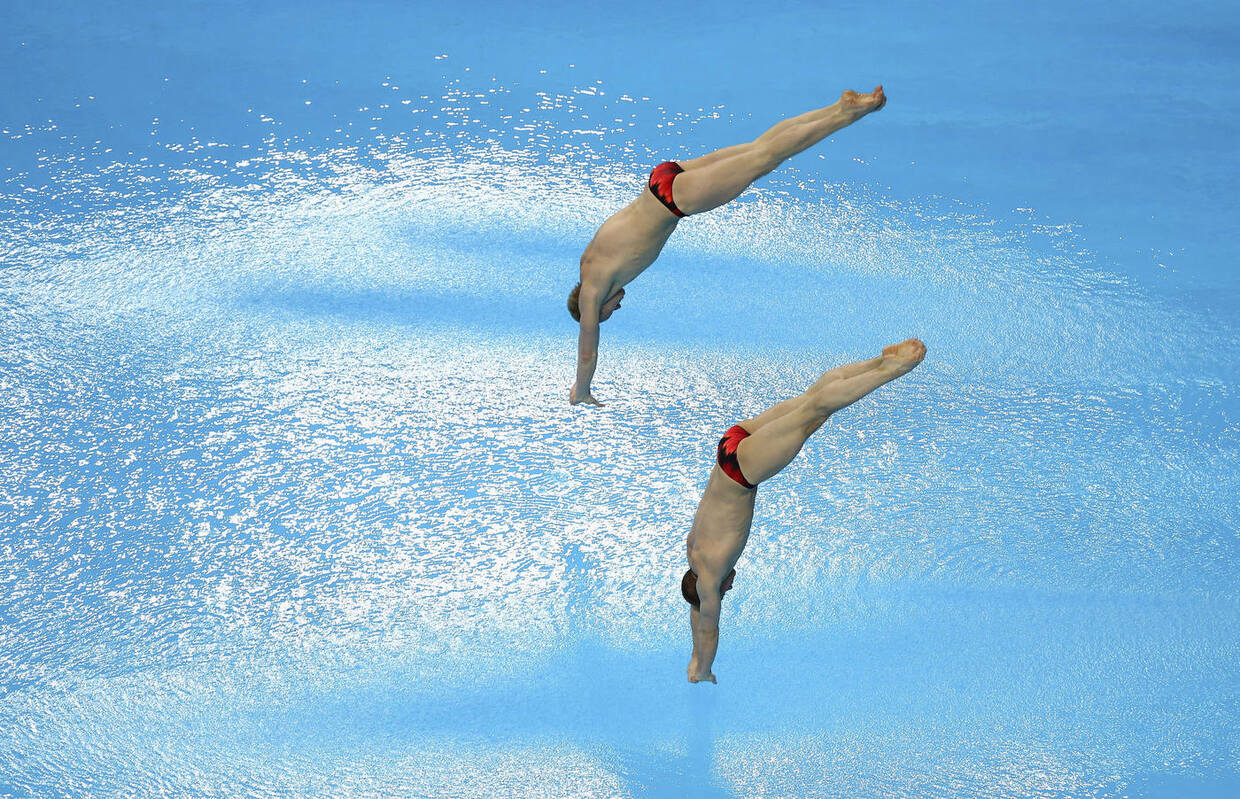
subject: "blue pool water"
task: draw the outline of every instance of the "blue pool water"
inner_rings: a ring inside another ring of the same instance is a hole
[[[1233,4],[923,4],[599,4],[216,3],[51,2],[0,10],[0,631],[0,796],[463,796],[1232,797],[1240,792],[1240,279],[1236,277],[1240,16]],[[795,159],[728,208],[686,221],[605,330],[596,411],[568,407],[575,330],[563,307],[581,249],[599,222],[634,196],[651,164],[752,138],[778,119],[883,81],[889,107]],[[721,431],[842,363],[914,334],[930,346],[920,370],[831,420],[786,473],[761,488],[754,531],[724,609],[717,686],[687,685],[688,620],[677,590],[686,531]]]

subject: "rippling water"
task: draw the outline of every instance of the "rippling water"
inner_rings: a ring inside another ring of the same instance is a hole
[[[180,129],[131,154],[61,134],[55,123],[8,132],[42,143],[37,164],[0,182],[0,790],[16,795],[473,795],[1222,796],[1237,785],[1240,625],[1236,321],[1153,293],[1092,257],[1071,225],[996,220],[983,209],[941,197],[892,197],[867,184],[831,182],[814,162],[781,172],[728,209],[687,221],[606,330],[597,390],[603,410],[568,407],[575,329],[562,307],[580,250],[600,220],[632,198],[653,161],[696,154],[685,142],[736,122],[727,108],[671,109],[588,78],[554,91],[461,72],[425,95],[384,80],[365,107],[320,112],[303,136],[253,108],[262,144],[199,140]],[[831,420],[786,473],[760,489],[756,525],[725,612],[717,690],[686,686],[687,618],[677,592],[685,533],[723,428],[805,388],[821,371],[912,334],[930,345],[923,368]],[[846,130],[821,153],[843,161],[863,137]]]

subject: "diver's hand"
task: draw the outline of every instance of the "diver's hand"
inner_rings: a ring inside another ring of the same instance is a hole
[[[594,398],[589,390],[582,392],[578,390],[575,385],[570,392],[570,404],[574,405],[584,403],[600,407],[604,404]]]
[[[717,684],[717,679],[715,675],[708,670],[703,674],[699,668],[697,654],[695,653],[691,658],[687,671],[688,682],[693,683],[704,682],[708,681],[713,684]]]

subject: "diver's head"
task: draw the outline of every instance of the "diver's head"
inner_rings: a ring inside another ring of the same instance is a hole
[[[682,595],[687,602],[695,608],[700,608],[700,599],[697,592],[697,575],[689,568],[682,578]],[[724,579],[719,587],[720,597],[733,587],[733,581],[737,571],[733,568]]]
[[[575,321],[580,321],[579,299],[579,295],[582,283],[578,282],[568,295],[567,304],[568,311]]]

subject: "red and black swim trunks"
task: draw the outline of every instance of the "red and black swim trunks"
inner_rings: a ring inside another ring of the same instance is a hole
[[[678,217],[686,216],[676,205],[673,198],[672,187],[675,177],[685,170],[676,162],[668,161],[656,166],[650,174],[648,185],[650,191],[668,210]]]
[[[742,486],[748,489],[753,489],[756,487],[746,480],[739,466],[737,452],[740,442],[750,436],[749,432],[739,425],[735,425],[727,431],[718,444],[717,453],[717,462],[720,467],[729,477]]]

